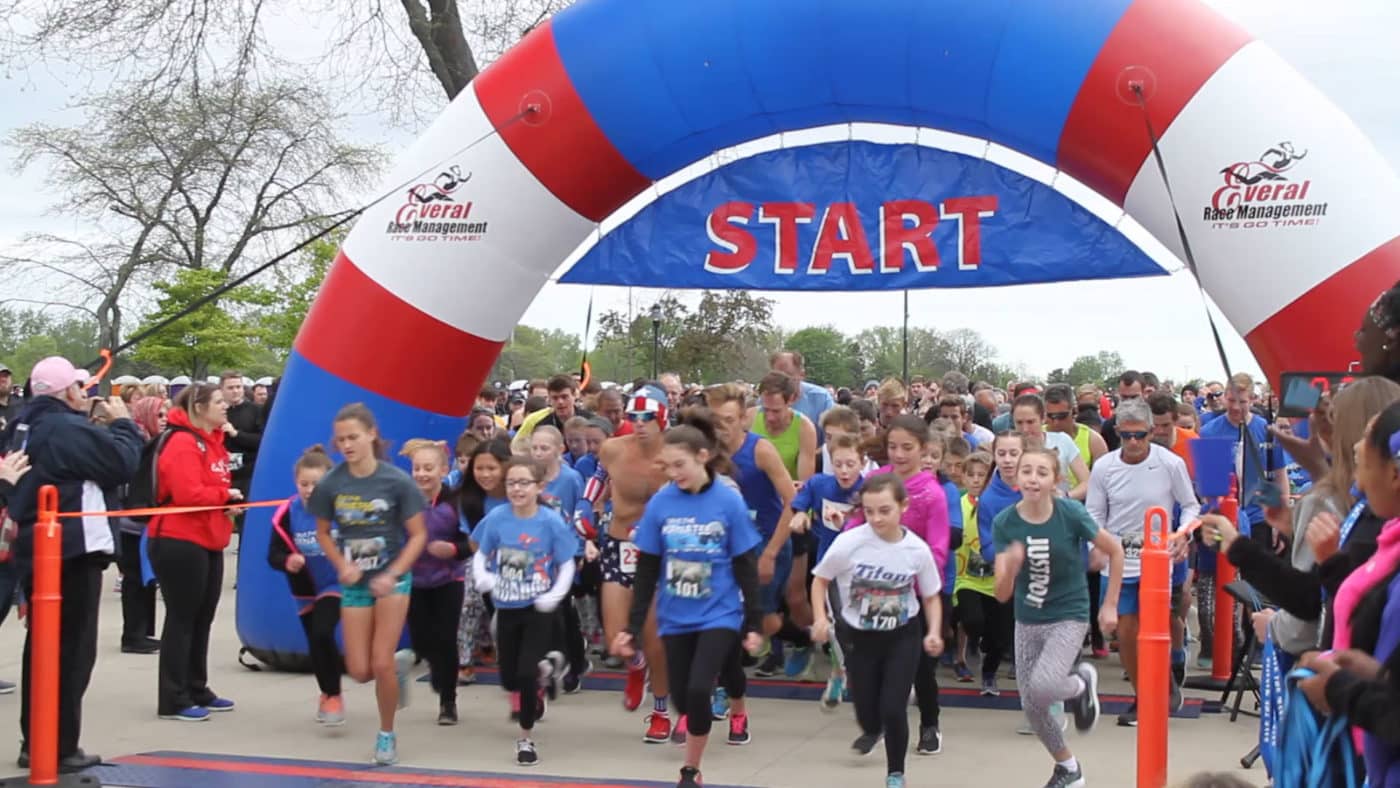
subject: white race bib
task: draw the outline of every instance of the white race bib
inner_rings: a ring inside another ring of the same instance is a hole
[[[618,545],[619,563],[619,567],[622,572],[627,575],[635,575],[637,567],[640,552],[637,546],[632,541],[620,541]]]

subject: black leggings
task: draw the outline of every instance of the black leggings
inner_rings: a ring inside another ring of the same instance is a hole
[[[316,680],[321,693],[333,697],[341,694],[341,681],[344,670],[342,658],[335,637],[336,630],[340,617],[340,596],[324,596],[314,600],[310,608],[299,614],[300,621],[307,638],[309,655]]]
[[[410,603],[407,620],[412,647],[416,654],[429,663],[431,685],[442,701],[456,700],[458,662],[457,643],[458,624],[465,592],[464,582],[459,580],[430,588],[414,587],[411,592]]]
[[[1100,607],[1101,575],[1098,571],[1089,571],[1086,576],[1088,585],[1090,606],[1089,621],[1092,647],[1098,649],[1105,647],[1105,640],[1098,624],[1098,616]]]
[[[223,551],[212,551],[185,540],[161,537],[149,540],[150,559],[166,606],[159,661],[158,714],[171,715],[191,706],[206,705],[218,697],[207,688],[209,639],[222,588],[224,561]]]
[[[531,607],[519,608],[498,608],[496,612],[496,646],[502,686],[507,691],[520,693],[520,727],[526,731],[532,730],[539,713],[539,664],[549,649],[553,635],[555,613],[542,613]]]
[[[914,685],[916,700],[920,713],[920,728],[935,727],[939,725],[940,709],[938,694],[939,689],[936,676],[939,658],[928,655],[920,645],[919,652],[919,659],[914,678]],[[920,641],[927,635],[927,620],[921,615],[919,615]]]
[[[154,584],[146,585],[142,579],[140,546],[141,534],[120,532],[120,550],[118,564],[122,579],[121,598],[123,621],[121,644],[126,647],[141,645],[146,637],[154,638],[155,633],[156,603],[156,588]],[[3,621],[3,612],[0,612],[0,621]]]
[[[850,630],[851,649],[847,655],[847,668],[850,679],[850,689],[859,726],[865,735],[884,735],[888,774],[903,773],[909,738],[907,710],[909,693],[913,685],[921,654],[921,624],[912,621],[896,630],[883,632]]]
[[[724,689],[728,697],[732,699],[741,699],[745,697],[747,688],[747,675],[744,670],[742,662],[745,653],[742,644],[742,640],[736,639],[735,646],[721,668],[718,680],[719,685]]]
[[[587,664],[586,646],[582,631],[580,618],[571,593],[561,604],[554,617],[553,648],[564,654],[568,665],[575,674],[581,676]]]
[[[982,654],[982,675],[984,679],[995,677],[1002,661],[1004,651],[1012,645],[1014,621],[1011,604],[999,602],[993,597],[965,588],[957,592],[957,608],[959,621],[971,642],[980,642]]]
[[[686,717],[689,734],[706,737],[712,729],[712,716],[710,708],[711,691],[730,660],[737,660],[739,633],[729,629],[711,629],[697,632],[663,636],[672,699],[681,715]]]

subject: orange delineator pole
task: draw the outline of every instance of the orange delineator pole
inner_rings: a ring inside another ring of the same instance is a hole
[[[1171,565],[1168,546],[1170,520],[1167,512],[1161,507],[1153,507],[1145,516],[1139,587],[1138,679],[1137,694],[1138,727],[1137,736],[1137,788],[1161,788],[1167,783],[1167,728],[1170,670]]]
[[[40,488],[34,545],[34,580],[30,620],[32,643],[30,673],[31,678],[30,727],[28,734],[31,785],[56,785],[58,781],[58,736],[59,650],[61,622],[62,531],[58,522],[59,498],[56,486],[47,485]]]
[[[1234,615],[1235,599],[1224,589],[1237,579],[1237,570],[1222,551],[1217,553],[1215,589],[1216,598],[1214,613],[1214,638],[1212,658],[1212,680],[1229,683],[1233,664],[1235,619]],[[1221,500],[1219,510],[1222,515],[1238,526],[1238,512],[1237,481],[1232,477],[1229,495]]]

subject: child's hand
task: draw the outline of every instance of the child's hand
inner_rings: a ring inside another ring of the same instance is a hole
[[[376,598],[384,598],[391,595],[397,582],[388,572],[382,572],[370,580],[370,590]]]
[[[830,623],[824,614],[818,617],[811,628],[810,637],[814,643],[823,644],[829,641],[830,633]]]
[[[810,526],[810,519],[807,513],[803,512],[796,512],[789,522],[789,527],[792,532],[797,533],[806,533]]]
[[[755,632],[748,633],[743,642],[744,649],[750,654],[755,654],[761,649],[763,641],[762,636]]]
[[[924,651],[931,656],[936,657],[942,654],[944,644],[941,635],[936,632],[930,632],[923,640]]]
[[[305,557],[300,553],[293,553],[286,558],[285,567],[287,572],[294,574],[300,571],[306,565]]]
[[[363,577],[363,571],[356,566],[348,563],[339,570],[338,575],[340,582],[342,586],[352,586],[358,584]]]

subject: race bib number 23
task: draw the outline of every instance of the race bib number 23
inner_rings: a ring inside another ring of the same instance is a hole
[[[622,572],[627,575],[635,575],[638,563],[640,549],[632,541],[621,541],[618,546],[619,556],[619,566]]]

